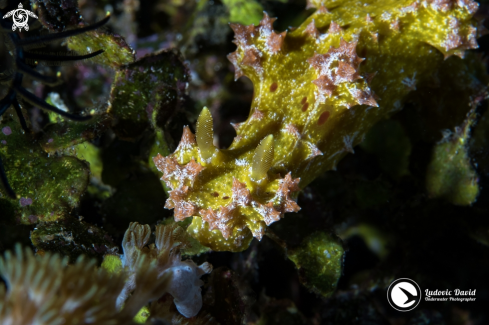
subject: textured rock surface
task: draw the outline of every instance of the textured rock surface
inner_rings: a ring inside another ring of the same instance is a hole
[[[130,140],[139,136],[150,125],[154,127],[162,127],[167,120],[173,115],[181,100],[189,77],[189,73],[177,51],[161,51],[147,56],[131,64],[120,68],[117,72],[112,86],[109,113],[114,119],[114,124],[113,128],[119,137]]]
[[[0,188],[0,210],[5,220],[14,217],[19,222],[25,224],[34,224],[41,221],[54,221],[61,217],[66,216],[74,208],[78,206],[81,196],[88,185],[90,170],[87,164],[75,157],[69,156],[51,156],[44,152],[39,142],[35,141],[28,135],[23,135],[17,122],[3,123],[0,135],[0,154],[4,163],[11,186],[16,190],[18,197],[17,201],[6,197],[4,188]]]
[[[105,52],[89,60],[95,63],[101,64],[115,68],[134,62],[135,58],[135,53],[122,36],[105,30],[93,30],[86,33],[70,37],[67,42],[68,48],[80,54],[86,54],[103,49]]]

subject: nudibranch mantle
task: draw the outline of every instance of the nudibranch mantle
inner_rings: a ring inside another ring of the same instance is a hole
[[[333,0],[319,1],[311,0],[308,5],[319,7],[302,25],[292,31],[279,33],[272,29],[273,20],[266,13],[258,26],[230,25],[234,32],[237,50],[227,56],[235,68],[235,79],[244,76],[250,78],[254,86],[254,97],[249,117],[245,122],[233,124],[237,134],[229,149],[218,149],[213,144],[212,117],[208,109],[204,108],[197,123],[196,136],[186,126],[179,146],[168,158],[160,155],[154,158],[155,165],[163,174],[163,179],[172,190],[165,207],[175,209],[175,220],[180,221],[189,217],[194,217],[187,231],[203,244],[215,250],[241,251],[247,248],[253,236],[261,240],[267,226],[283,217],[285,212],[297,212],[300,208],[295,201],[299,191],[322,173],[335,168],[338,162],[359,143],[374,124],[400,110],[408,93],[416,89],[416,83],[432,75],[444,58],[454,55],[462,56],[465,50],[477,47],[477,22],[472,18],[478,4],[471,0],[418,1],[408,0]]]

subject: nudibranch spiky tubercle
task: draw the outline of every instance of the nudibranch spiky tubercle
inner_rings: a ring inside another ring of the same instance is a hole
[[[237,134],[229,149],[219,150],[212,143],[212,118],[207,108],[202,111],[197,128],[197,143],[189,128],[185,127],[181,142],[175,152],[167,157],[158,156],[153,159],[168,186],[172,189],[166,207],[175,209],[175,220],[193,216],[193,220],[187,231],[205,245],[215,250],[241,251],[247,248],[253,236],[261,240],[267,226],[283,217],[285,212],[295,212],[300,209],[295,200],[299,187],[303,188],[323,172],[334,169],[341,158],[352,150],[375,123],[401,109],[406,95],[415,89],[416,82],[429,77],[446,57],[453,55],[463,55],[464,50],[476,48],[477,22],[471,19],[478,5],[471,0],[445,1],[451,5],[439,7],[436,1],[400,0],[375,1],[363,0],[312,1],[308,4],[319,8],[300,27],[288,33],[276,33],[272,26],[273,20],[266,13],[258,26],[231,24],[238,49],[227,57],[235,65],[235,77],[248,76],[254,84],[254,98],[249,118],[245,122],[234,124]]]
[[[188,217],[199,215],[202,218],[195,218],[188,231],[204,244],[214,249],[235,251],[248,246],[253,236],[261,240],[267,226],[281,218],[285,212],[295,212],[300,209],[289,193],[299,191],[299,179],[292,179],[290,172],[283,178],[278,175],[267,174],[273,161],[273,134],[265,137],[258,148],[243,155],[239,152],[219,150],[212,145],[214,152],[212,156],[205,158],[195,138],[187,125],[184,129],[181,141],[175,153],[167,157],[159,155],[153,159],[157,167],[163,174],[163,179],[171,189],[165,207],[175,209],[175,221],[181,221]],[[210,137],[203,134],[207,132],[212,133],[212,124],[206,123],[208,110],[203,109],[197,125],[197,133],[204,141],[206,149],[210,146]],[[230,177],[232,172],[231,185],[224,181]],[[205,231],[208,236],[197,236]],[[209,180],[202,179],[205,175],[209,176]]]

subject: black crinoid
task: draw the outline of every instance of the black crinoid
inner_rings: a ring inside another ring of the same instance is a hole
[[[13,107],[24,130],[28,132],[28,127],[23,115],[19,102],[18,97],[31,104],[46,110],[54,112],[68,119],[79,121],[85,121],[91,118],[91,116],[83,116],[71,114],[56,107],[49,104],[26,89],[22,85],[24,73],[33,79],[48,85],[55,85],[60,82],[59,75],[55,76],[47,76],[42,74],[35,70],[35,66],[30,62],[45,61],[57,61],[57,62],[81,60],[90,58],[100,54],[105,51],[103,49],[84,55],[56,55],[30,52],[26,49],[34,47],[38,44],[43,44],[87,32],[98,28],[107,23],[110,17],[109,14],[102,20],[94,24],[80,28],[73,29],[60,32],[28,37],[24,37],[26,33],[19,33],[18,29],[14,32],[12,27],[14,23],[9,19],[1,19],[6,15],[7,11],[0,8],[0,16],[1,32],[5,34],[6,43],[4,47],[8,53],[2,54],[2,57],[12,56],[14,64],[12,70],[1,71],[0,80],[1,85],[8,88],[6,95],[0,99],[0,117],[11,107]],[[8,182],[4,167],[0,157],[0,180],[8,195],[12,198],[16,198],[15,192],[11,187]]]

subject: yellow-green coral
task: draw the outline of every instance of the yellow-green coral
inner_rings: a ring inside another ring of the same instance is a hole
[[[245,75],[254,83],[254,98],[249,118],[245,122],[234,125],[237,135],[229,149],[219,150],[211,144],[210,114],[204,109],[202,117],[205,127],[197,127],[198,142],[186,127],[180,144],[174,153],[168,157],[156,156],[154,160],[168,186],[172,188],[165,207],[175,209],[175,220],[194,216],[188,231],[202,243],[216,250],[240,251],[247,248],[253,236],[261,239],[267,225],[282,218],[285,212],[293,212],[301,209],[293,200],[299,189],[304,187],[320,174],[335,167],[341,158],[353,149],[375,123],[401,109],[406,95],[415,89],[418,82],[430,76],[446,57],[453,55],[463,56],[464,50],[477,47],[475,22],[472,17],[478,6],[474,1],[352,0],[312,1],[308,5],[320,7],[301,26],[290,32],[275,33],[272,26],[274,20],[265,15],[258,26],[231,24],[238,49],[227,57],[235,65],[235,78]],[[256,179],[263,169],[269,169],[264,178]],[[273,156],[270,169],[266,168],[270,151]]]

